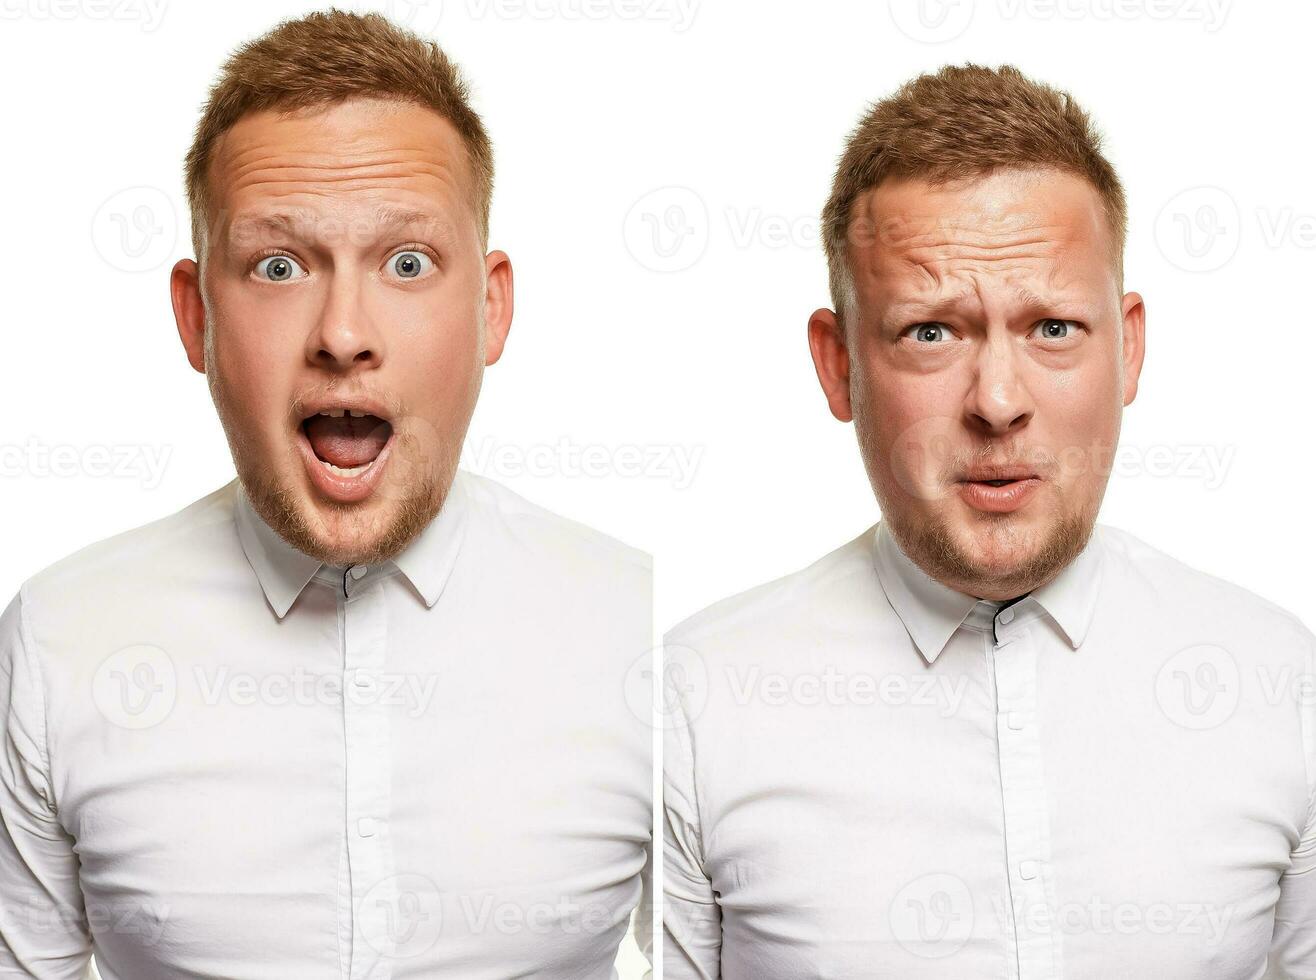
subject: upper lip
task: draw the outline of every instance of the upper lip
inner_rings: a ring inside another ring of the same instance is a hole
[[[960,478],[961,482],[976,482],[996,480],[1020,480],[1035,477],[1036,473],[1027,466],[1010,465],[1000,466],[978,466],[964,472]]]
[[[308,419],[325,411],[340,410],[347,412],[357,412],[377,417],[387,422],[392,422],[388,410],[379,400],[366,396],[353,396],[335,395],[304,402],[301,408],[301,416],[298,420],[299,425]]]

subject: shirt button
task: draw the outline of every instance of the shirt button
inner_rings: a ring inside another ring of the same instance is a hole
[[[1014,619],[1014,613],[1012,609],[1006,608],[999,613],[999,621],[1004,624],[1008,624]]]
[[[1039,869],[1036,861],[1022,861],[1019,866],[1019,874],[1022,880],[1031,880],[1037,877]]]
[[[1007,713],[1007,724],[1010,729],[1015,731],[1019,731],[1023,729],[1025,724],[1022,714],[1016,711],[1011,711]]]
[[[359,580],[368,572],[368,566],[360,565],[355,565],[349,571],[349,573],[354,580]]]
[[[359,688],[368,688],[372,686],[373,680],[369,674],[360,670],[356,670],[354,677],[354,684]]]
[[[374,836],[376,829],[375,821],[369,817],[363,817],[358,822],[358,830],[359,836],[366,838]]]

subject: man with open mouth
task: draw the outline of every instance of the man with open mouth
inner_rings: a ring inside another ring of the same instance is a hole
[[[456,69],[436,46],[377,16],[330,11],[287,22],[239,49],[221,70],[185,163],[196,256],[173,267],[170,290],[179,333],[192,368],[204,373],[233,455],[238,478],[172,516],[84,549],[27,580],[0,621],[0,977],[83,978],[93,955],[105,980],[289,977],[607,980],[635,909],[635,938],[647,949],[652,790],[651,726],[637,669],[652,642],[649,556],[537,506],[457,465],[485,368],[499,359],[512,322],[512,267],[504,252],[487,250],[493,168],[491,142]]]
[[[1136,396],[1144,354],[1144,300],[1123,287],[1126,198],[1089,118],[1070,96],[1006,66],[962,65],[920,75],[871,107],[845,146],[822,219],[833,306],[808,318],[811,355],[832,415],[854,426],[882,520],[804,570],[714,605],[671,630],[666,648],[673,720],[665,750],[665,969],[668,979],[899,978],[903,980],[1296,980],[1316,977],[1316,701],[1310,696],[1316,636],[1293,616],[1239,587],[1189,568],[1123,530],[1096,523],[1125,409]]]

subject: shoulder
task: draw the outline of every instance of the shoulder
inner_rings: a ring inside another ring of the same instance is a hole
[[[1096,531],[1102,536],[1107,576],[1121,588],[1125,602],[1140,601],[1155,609],[1158,617],[1179,619],[1196,624],[1200,632],[1214,625],[1236,624],[1256,636],[1281,640],[1294,638],[1302,648],[1316,643],[1316,635],[1291,611],[1247,588],[1221,576],[1196,568],[1152,545],[1131,532],[1107,524],[1099,524]]]
[[[670,644],[702,645],[736,637],[752,640],[754,636],[772,637],[800,629],[810,629],[829,618],[827,608],[845,608],[843,597],[853,592],[872,595],[877,583],[871,552],[874,527],[869,529],[803,568],[722,599],[683,620],[667,632],[665,641]]]
[[[649,554],[581,522],[565,517],[529,500],[492,479],[463,470],[457,476],[475,512],[483,518],[483,524],[492,528],[532,562],[548,562],[559,567],[574,567],[583,570],[622,570],[647,577],[651,574],[652,560]]]
[[[171,514],[86,545],[31,575],[20,587],[24,605],[41,608],[76,602],[92,588],[102,594],[121,589],[140,590],[142,585],[160,577],[177,575],[182,562],[208,552],[217,541],[228,547],[238,547],[233,521],[233,507],[237,485],[236,479]]]

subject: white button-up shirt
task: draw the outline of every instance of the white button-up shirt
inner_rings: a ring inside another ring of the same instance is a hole
[[[1099,524],[1084,551],[1053,580],[1009,605],[958,593],[923,574],[881,524],[799,573],[716,604],[669,633],[665,664],[665,974],[667,978],[977,980],[1242,980],[1316,978],[1316,713],[1312,687],[1316,638],[1294,616],[1235,585],[1187,567],[1123,531]]]
[[[0,977],[83,978],[91,951],[105,980],[228,978],[313,980],[608,978],[632,911],[647,895],[652,809],[652,720],[627,676],[651,644],[651,570],[648,556],[527,502],[492,481],[460,472],[440,514],[395,560],[375,567],[330,568],[290,547],[257,517],[236,480],[172,516],[82,550],[26,581],[0,622]],[[640,915],[636,934],[643,948],[649,928]]]

